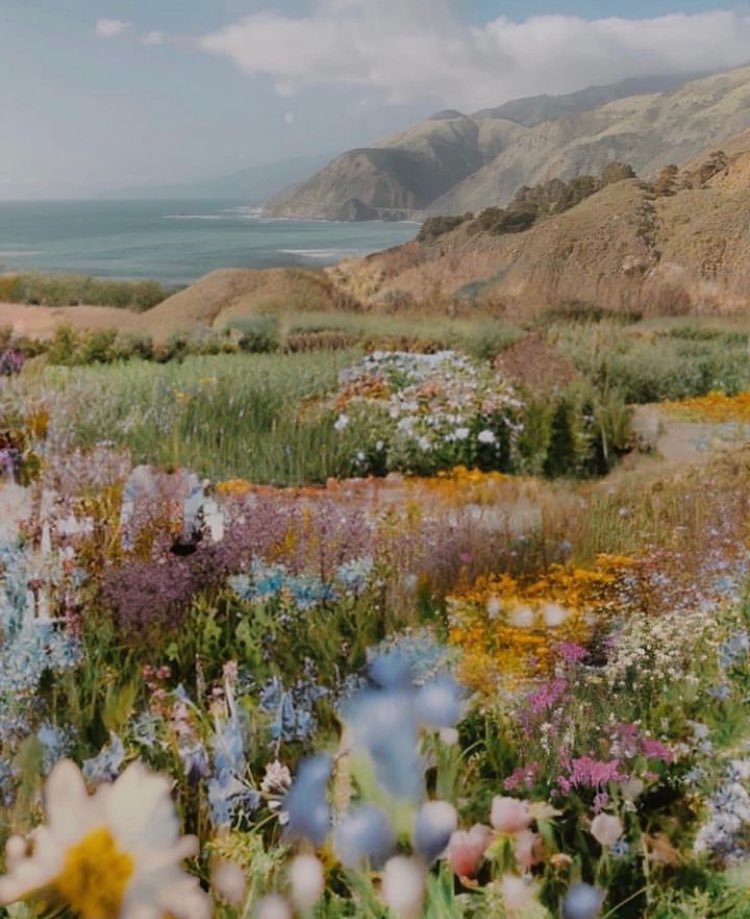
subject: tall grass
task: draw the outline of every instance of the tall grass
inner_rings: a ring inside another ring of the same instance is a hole
[[[85,304],[125,308],[140,312],[152,308],[167,298],[173,292],[154,280],[121,280],[96,278],[88,276],[41,274],[23,274],[0,276],[0,302],[7,302],[58,307]]]
[[[317,348],[332,350],[349,347],[356,344],[368,349],[383,349],[439,350],[457,348],[479,358],[491,358],[520,338],[523,333],[519,328],[504,320],[487,318],[452,318],[436,316],[410,316],[338,311],[322,312],[294,312],[273,316],[261,316],[233,321],[230,326],[246,336],[272,342],[282,350],[311,350]]]
[[[611,321],[585,323],[575,322],[556,323],[547,329],[549,341],[576,365],[579,371],[601,391],[618,391],[629,403],[645,403],[679,399],[716,390],[731,394],[750,387],[750,367],[747,332],[736,325],[705,325],[691,320],[671,323],[642,323],[627,327]]]
[[[316,412],[306,400],[336,387],[337,371],[357,358],[358,352],[348,351],[335,354],[193,356],[180,363],[161,365],[140,361],[102,367],[48,368],[41,379],[31,384],[54,400],[54,437],[86,447],[105,440],[130,451],[135,461],[156,463],[166,466],[186,466],[213,478],[240,476],[259,482],[294,484],[323,481],[341,466],[340,441],[333,428],[334,417]]]

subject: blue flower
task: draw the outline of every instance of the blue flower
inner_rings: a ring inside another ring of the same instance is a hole
[[[98,755],[83,762],[83,774],[87,781],[96,784],[113,781],[119,774],[124,761],[125,754],[123,742],[116,733],[110,731],[110,743],[102,749]]]
[[[345,866],[353,868],[359,867],[366,862],[376,869],[382,866],[395,849],[396,841],[394,832],[387,816],[381,808],[371,804],[363,804],[352,809],[335,829],[333,839],[334,849],[337,857]]]
[[[306,759],[300,764],[297,776],[284,800],[283,809],[287,816],[287,832],[293,838],[306,839],[318,846],[324,842],[330,827],[330,811],[327,799],[327,784],[330,777],[332,766],[331,758],[325,754],[317,754]]]

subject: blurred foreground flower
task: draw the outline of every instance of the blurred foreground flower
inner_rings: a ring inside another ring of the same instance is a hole
[[[62,760],[54,767],[46,783],[44,798],[47,822],[32,832],[28,842],[17,835],[8,840],[6,856],[9,873],[0,879],[0,903],[8,904],[36,893],[60,902],[85,919],[160,919],[168,913],[180,919],[207,919],[211,916],[210,900],[195,880],[180,869],[179,862],[195,853],[196,841],[191,837],[180,838],[178,820],[170,795],[170,784],[165,778],[152,774],[139,763],[131,764],[115,782],[100,785],[92,796],[88,794],[80,769],[69,760]]]

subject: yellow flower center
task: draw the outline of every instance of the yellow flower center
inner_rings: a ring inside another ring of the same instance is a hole
[[[62,870],[54,882],[55,889],[75,913],[86,919],[118,919],[126,886],[133,872],[134,863],[130,855],[119,850],[111,833],[105,826],[91,831],[66,851]]]

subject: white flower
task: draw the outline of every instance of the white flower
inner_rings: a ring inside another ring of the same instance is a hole
[[[623,824],[619,817],[605,814],[599,814],[593,820],[591,826],[591,835],[605,848],[611,846],[620,839],[624,831]]]
[[[197,843],[193,837],[179,837],[179,822],[170,795],[169,781],[151,773],[140,763],[131,764],[114,783],[103,783],[89,796],[80,769],[69,760],[62,760],[54,767],[46,783],[44,798],[47,822],[32,832],[32,855],[22,856],[19,836],[8,841],[9,873],[0,879],[0,904],[9,904],[36,892],[50,890],[84,919],[161,919],[167,913],[181,919],[210,919],[210,901],[196,880],[179,869],[182,860],[196,853]]]
[[[478,441],[483,444],[487,445],[491,445],[495,444],[497,440],[496,436],[492,430],[486,429],[478,433]]]
[[[527,605],[517,605],[512,611],[509,616],[509,621],[512,626],[519,628],[531,628],[534,624],[535,617],[533,609]]]
[[[416,919],[421,915],[425,889],[424,869],[417,860],[403,856],[394,856],[386,864],[384,868],[381,891],[385,903],[402,919]]]
[[[463,441],[469,438],[470,430],[465,427],[458,427],[455,432],[455,439],[459,441]]]
[[[563,607],[556,603],[546,603],[542,608],[542,613],[545,624],[548,628],[558,627],[564,623],[568,616],[568,611]]]
[[[312,908],[320,899],[324,891],[325,881],[323,867],[319,859],[312,855],[299,855],[292,860],[289,871],[292,899],[296,907],[303,912]]]
[[[216,859],[211,866],[211,887],[213,891],[233,906],[242,906],[247,892],[247,883],[242,868],[235,862],[224,859]]]

